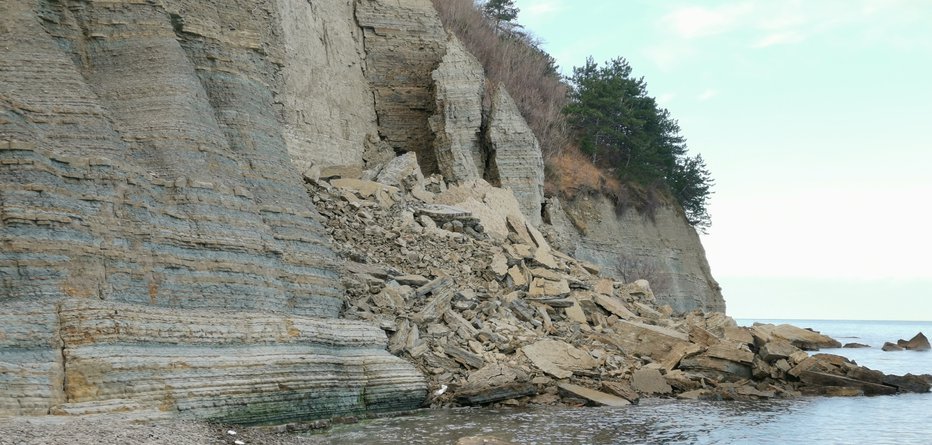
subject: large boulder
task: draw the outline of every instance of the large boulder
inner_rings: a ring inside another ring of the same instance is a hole
[[[561,379],[571,377],[574,371],[590,370],[598,366],[599,362],[584,351],[562,341],[557,340],[545,339],[523,347],[521,349],[525,355],[535,366],[548,374]]]
[[[787,324],[776,325],[755,323],[751,329],[752,335],[767,342],[775,337],[788,341],[794,346],[803,350],[814,351],[823,348],[841,348],[841,343],[834,339],[811,330],[801,328]]]
[[[901,350],[905,349],[897,344],[890,342],[885,342],[883,346],[882,345],[882,350],[885,352],[898,351],[903,351]]]
[[[920,332],[906,343],[905,349],[909,350],[922,351],[927,351],[931,349],[930,343],[926,336],[921,332]]]

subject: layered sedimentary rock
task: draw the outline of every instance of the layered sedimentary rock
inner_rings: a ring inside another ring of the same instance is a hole
[[[616,210],[616,206],[608,198],[598,194],[588,195],[582,194],[572,201],[561,203],[555,199],[548,200],[546,213],[561,247],[572,253],[578,258],[601,265],[606,273],[630,280],[644,278],[649,280],[653,291],[661,304],[668,304],[679,314],[695,309],[724,312],[725,305],[720,288],[712,276],[701,242],[694,228],[688,224],[680,210],[670,206],[659,206],[652,217],[630,208],[620,214]]]
[[[536,137],[522,116],[514,101],[503,87],[499,86],[495,92],[491,108],[487,136],[490,147],[490,179],[502,187],[511,189],[522,206],[523,213],[534,225],[541,224],[541,206],[543,202],[544,166],[539,144]]]
[[[416,152],[421,166],[426,174],[439,172],[432,142],[433,136],[428,123],[429,117],[434,114],[435,103],[434,99],[432,74],[439,64],[446,50],[446,35],[436,11],[429,0],[401,0],[395,1],[357,0],[355,16],[358,24],[363,30],[365,54],[365,73],[375,96],[375,110],[378,116],[379,130],[381,137],[398,152]]]
[[[283,54],[281,73],[284,83],[274,99],[281,105],[285,126],[284,134],[289,153],[301,172],[311,165],[362,165],[363,151],[368,137],[377,137],[378,131],[372,93],[363,72],[364,58],[362,31],[355,23],[354,12],[355,0],[328,0],[324,1],[276,1],[277,14],[281,19]]]
[[[436,114],[430,118],[431,129],[435,135],[434,144],[439,172],[450,181],[459,182],[472,181],[483,178],[486,164],[486,156],[481,137],[483,110],[482,101],[485,88],[485,77],[483,67],[454,36],[450,36],[446,53],[437,69],[432,73],[436,100]]]
[[[281,12],[305,7],[302,2],[216,2],[192,1],[87,3],[39,1],[3,3],[0,74],[0,293],[3,320],[0,338],[0,414],[41,414],[79,402],[85,406],[129,398],[188,415],[252,422],[416,406],[425,388],[417,371],[385,352],[373,329],[349,324],[338,342],[323,334],[342,306],[341,264],[331,249],[287,149],[284,119],[277,111],[276,99],[286,88],[282,70],[286,56]],[[212,315],[218,326],[237,318],[246,333],[259,328],[252,320],[268,316],[274,324],[296,326],[279,337],[263,329],[247,336],[240,330],[215,331],[205,340],[191,318]],[[307,377],[331,373],[332,379]]]
[[[489,224],[452,220],[440,225],[482,238],[516,236],[522,241],[508,255],[552,269],[563,261],[515,212],[490,218],[506,202],[538,225],[541,217],[543,165],[536,139],[505,90],[499,86],[483,108],[486,81],[478,62],[446,34],[429,0],[202,0],[126,1],[31,0],[0,3],[0,318],[0,415],[97,412],[137,409],[239,422],[271,422],[418,406],[426,391],[424,380],[414,368],[385,352],[385,335],[368,325],[336,319],[345,301],[341,265],[300,176],[312,166],[347,165],[358,175],[337,188],[357,205],[375,195],[381,207],[391,207],[393,193],[410,188],[410,177],[356,199],[346,185],[373,185],[360,179],[363,165],[373,173],[396,152],[416,153],[424,173],[442,173],[449,182],[475,189],[483,178],[514,191],[488,190],[478,199],[455,200],[456,187],[439,194],[447,185],[435,177],[411,193],[462,204]],[[673,285],[655,280],[660,300],[681,310],[723,308],[695,234],[676,211],[660,209],[653,223],[630,214],[618,220],[607,201],[591,208],[575,202],[549,220],[572,240],[575,253],[625,276],[625,264],[660,264]],[[554,325],[545,306],[572,307],[576,319],[601,310],[587,302],[566,299],[581,283],[516,267],[499,254],[495,273],[548,298],[512,308],[527,320],[540,316],[548,330]],[[373,177],[420,176],[409,156]],[[416,327],[405,336],[404,348],[423,353]],[[456,347],[444,353],[477,365],[472,352]],[[468,333],[474,328],[460,316],[445,320]],[[656,317],[656,311],[636,305],[640,317]],[[581,237],[572,225],[582,221],[589,226]],[[456,305],[473,298],[456,294]],[[609,323],[596,316],[592,326]]]

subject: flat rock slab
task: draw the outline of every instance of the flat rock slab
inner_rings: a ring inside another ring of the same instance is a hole
[[[521,348],[524,353],[533,364],[548,374],[558,378],[567,378],[573,375],[573,370],[588,370],[596,367],[600,364],[586,352],[562,341],[545,339]]]
[[[612,339],[617,345],[630,354],[638,354],[647,355],[656,360],[660,360],[667,356],[676,344],[689,342],[686,334],[669,328],[624,320],[619,320],[613,326],[616,332]]]
[[[694,357],[684,358],[679,365],[680,369],[693,370],[706,374],[712,374],[723,373],[735,377],[748,379],[752,377],[751,368],[746,365],[703,355],[699,355]]]
[[[468,219],[472,218],[472,213],[469,211],[461,208],[439,204],[426,204],[415,209],[415,214],[419,216],[426,215],[435,221],[446,222],[458,219]]]
[[[802,371],[799,376],[800,380],[806,384],[815,386],[856,388],[862,390],[865,395],[890,395],[898,393],[897,388],[881,384],[876,384],[853,379],[851,378],[813,371]]]
[[[567,280],[563,279],[559,281],[553,281],[542,278],[534,278],[530,286],[528,294],[530,298],[541,297],[560,297],[568,295],[571,291]]]
[[[601,294],[596,294],[592,297],[594,302],[609,312],[625,320],[633,320],[638,319],[638,316],[628,309],[622,301],[616,297],[609,296]]]
[[[520,383],[518,384],[512,384],[491,388],[463,392],[459,393],[455,396],[455,400],[461,404],[470,406],[481,405],[485,405],[505,400],[536,395],[538,393],[536,388],[533,384],[527,383]]]
[[[798,348],[805,350],[817,350],[821,348],[841,348],[841,343],[832,338],[810,330],[801,328],[787,324],[776,325],[768,324],[755,324],[750,330],[759,337],[764,336],[777,337],[788,341]]]
[[[628,382],[620,381],[602,381],[602,389],[609,393],[627,400],[633,404],[638,404],[639,402],[640,396],[631,386]]]
[[[582,398],[590,402],[598,405],[614,407],[619,407],[631,405],[631,402],[623,398],[612,395],[573,384],[567,383],[562,383],[558,385],[559,389],[574,396]]]
[[[470,374],[467,380],[468,389],[475,389],[495,387],[500,387],[514,383],[519,378],[519,371],[502,364],[490,364]],[[526,381],[527,376],[522,372],[520,372]]]
[[[741,348],[734,344],[730,344],[726,342],[723,342],[709,347],[706,353],[708,356],[739,363],[748,364],[753,363],[754,355],[751,351]]]
[[[774,339],[774,340],[761,346],[757,354],[766,362],[771,363],[781,359],[786,359],[799,350],[788,341],[780,339]]]
[[[456,346],[449,345],[444,348],[444,353],[463,365],[472,368],[479,369],[485,366],[485,361],[477,355]]]
[[[576,298],[569,298],[574,303],[564,309],[566,316],[568,319],[576,322],[582,324],[587,324],[588,322],[586,315],[581,306]]]
[[[418,287],[428,284],[431,280],[425,277],[418,275],[409,274],[407,275],[401,275],[393,278],[401,285],[406,285]]]

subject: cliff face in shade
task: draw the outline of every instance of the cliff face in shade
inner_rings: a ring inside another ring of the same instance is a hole
[[[603,273],[613,275],[630,281],[642,278],[648,279],[659,304],[669,304],[676,313],[685,313],[697,308],[707,312],[725,312],[725,303],[719,285],[713,278],[700,240],[694,228],[690,226],[680,210],[670,206],[661,206],[656,209],[653,218],[634,209],[628,209],[619,215],[613,203],[605,196],[580,194],[575,200],[561,203],[558,199],[548,199],[544,213],[550,224],[546,227],[551,230],[558,246],[579,259],[603,266]]]
[[[250,423],[418,406],[426,391],[421,376],[410,366],[384,351],[384,338],[377,329],[351,323],[337,336],[331,326],[342,305],[341,263],[331,250],[289,151],[287,131],[303,102],[291,62],[286,48],[331,35],[314,26],[285,32],[281,12],[306,8],[306,1],[241,1],[93,2],[36,0],[4,3],[0,19],[3,56],[0,61],[0,302],[3,320],[0,338],[0,414],[39,414],[131,399],[147,408]],[[293,108],[282,114],[280,97],[290,97]],[[349,13],[346,2],[330,2],[333,10]],[[315,150],[292,144],[292,154]]]
[[[358,0],[356,4],[356,21],[363,31],[365,54],[365,72],[373,92],[381,137],[398,152],[417,152],[418,161],[425,173],[438,173],[437,157],[432,146],[433,136],[427,120],[434,112],[435,103],[433,91],[432,72],[438,67],[445,52],[446,33],[435,10],[429,0]]]

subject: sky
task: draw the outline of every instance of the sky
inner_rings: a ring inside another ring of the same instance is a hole
[[[721,283],[730,315],[737,318],[932,320],[932,136],[932,0],[760,0],[738,1],[614,0],[515,0],[520,10],[517,21],[540,39],[566,75],[590,55],[599,63],[619,56],[627,58],[637,76],[644,76],[650,94],[678,120],[691,152],[702,154],[716,182],[710,205],[712,228],[702,238],[714,276]]]

